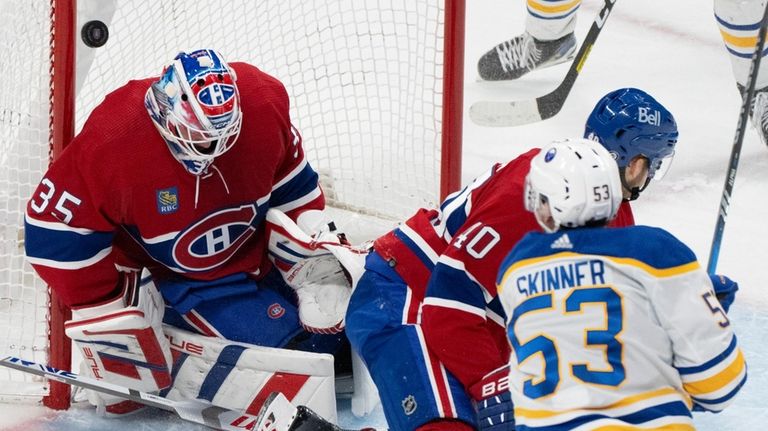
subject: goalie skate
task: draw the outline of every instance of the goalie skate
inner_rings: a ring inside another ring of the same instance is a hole
[[[478,62],[478,71],[481,79],[489,81],[514,80],[533,70],[552,66],[573,59],[576,48],[575,35],[571,33],[559,39],[551,41],[542,41],[534,38],[526,32],[521,35],[501,43],[482,56]]]

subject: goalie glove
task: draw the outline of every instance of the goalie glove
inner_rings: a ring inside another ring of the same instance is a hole
[[[139,287],[138,273],[123,273],[124,290],[120,296],[106,303],[72,309],[73,318],[65,323],[65,331],[81,352],[83,360],[81,367],[84,373],[97,379],[145,392],[156,392],[171,385],[171,367],[172,363],[170,346],[162,331],[163,300],[152,282]],[[89,391],[88,399],[103,414],[122,414],[134,411],[143,406],[116,396]]]
[[[344,318],[351,294],[351,281],[336,257],[331,254],[326,254],[306,259],[295,264],[285,276],[286,283],[294,289],[298,299],[298,313],[301,324],[309,332],[323,334],[335,334],[344,331]]]
[[[308,332],[330,334],[341,332],[344,328],[344,318],[353,287],[362,275],[368,247],[356,247],[343,244],[334,233],[322,231],[313,237],[309,235],[283,213],[271,208],[266,216],[270,256],[286,282],[295,291],[298,298],[298,310],[300,322]]]

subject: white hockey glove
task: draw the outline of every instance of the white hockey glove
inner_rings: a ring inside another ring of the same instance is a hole
[[[112,383],[146,392],[156,392],[171,385],[171,372],[172,358],[169,344],[162,331],[163,300],[152,282],[138,287],[138,273],[125,274],[125,286],[121,296],[107,303],[73,309],[73,318],[65,323],[65,332],[79,348],[83,359],[81,367],[86,375]],[[100,413],[118,415],[132,412],[142,407],[141,405],[118,397],[89,391],[88,396],[90,402],[95,405]]]
[[[324,254],[314,257],[305,259],[295,264],[288,273],[284,275],[285,282],[294,289],[298,298],[298,311],[301,324],[308,332],[323,334],[334,334],[344,331],[344,318],[352,291],[350,280],[336,257],[331,254]]]
[[[335,232],[321,232],[312,237],[305,232],[285,214],[275,209],[270,209],[266,215],[270,256],[282,274],[287,284],[293,288],[298,297],[300,322],[308,332],[330,334],[341,332],[344,327],[344,318],[352,289],[363,273],[365,256],[368,252],[367,246],[355,247],[341,243]]]
[[[330,220],[326,213],[320,210],[307,210],[298,215],[295,226],[303,232],[309,234],[313,241],[337,243],[350,245],[346,238],[345,234],[338,231],[334,222]],[[286,216],[289,221],[291,219]]]

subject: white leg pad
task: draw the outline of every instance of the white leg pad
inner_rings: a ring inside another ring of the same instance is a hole
[[[271,392],[281,392],[295,405],[306,405],[329,422],[336,423],[337,417],[335,391],[334,364],[332,355],[257,346],[194,334],[165,324],[163,329],[170,342],[175,362],[179,363],[180,355],[186,355],[175,373],[173,385],[167,397],[176,400],[200,398],[207,399],[215,405],[256,415]]]
[[[380,403],[378,391],[364,363],[357,353],[352,349],[352,365],[354,384],[354,389],[351,401],[351,412],[357,417],[363,417],[369,415]]]

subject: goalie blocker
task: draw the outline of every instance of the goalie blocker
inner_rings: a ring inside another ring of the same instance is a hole
[[[162,331],[162,321],[164,306],[162,298],[152,282],[139,286],[139,277],[136,271],[121,269],[123,288],[120,296],[105,303],[72,309],[72,320],[65,323],[65,331],[79,349],[83,359],[81,366],[84,373],[94,378],[141,391],[154,393],[171,385],[171,353],[169,344]],[[134,411],[142,406],[115,396],[88,391],[88,399],[100,412],[108,414],[122,414]]]

